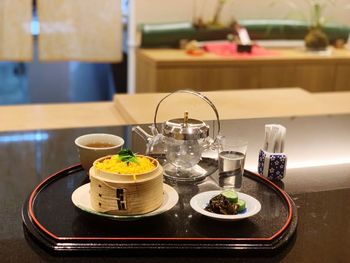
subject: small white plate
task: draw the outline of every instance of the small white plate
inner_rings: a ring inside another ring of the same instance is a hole
[[[99,212],[93,209],[91,205],[89,192],[90,190],[90,182],[81,186],[74,191],[71,197],[73,204],[80,209],[86,212],[97,215],[117,220],[135,220],[147,217],[158,215],[163,213],[169,210],[174,207],[177,203],[179,198],[177,191],[173,188],[167,184],[163,184],[163,193],[164,199],[162,205],[157,209],[146,214],[134,215],[126,216],[128,215],[115,215],[104,213]]]
[[[203,215],[217,220],[226,221],[235,221],[243,219],[248,218],[258,213],[261,209],[261,205],[259,201],[251,196],[243,193],[237,192],[238,198],[244,200],[246,203],[246,209],[242,212],[235,215],[225,215],[213,213],[205,210],[205,208],[208,204],[211,198],[223,192],[220,189],[215,191],[209,191],[200,193],[196,195],[190,200],[190,204],[193,209],[197,212]]]

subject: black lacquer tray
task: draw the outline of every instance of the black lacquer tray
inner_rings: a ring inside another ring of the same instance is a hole
[[[260,201],[262,208],[258,214],[250,218],[234,222],[222,222],[207,218],[192,210],[189,204],[191,197],[200,192],[219,189],[215,181],[215,173],[201,182],[190,184],[181,183],[171,185],[179,192],[179,201],[176,206],[163,214],[145,218],[135,221],[117,221],[84,212],[74,206],[71,200],[71,195],[76,188],[88,182],[88,178],[79,164],[65,169],[52,175],[35,188],[24,204],[22,214],[24,225],[31,237],[37,241],[46,248],[59,252],[100,251],[106,252],[145,251],[151,249],[162,249],[168,251],[187,251],[191,253],[216,251],[229,252],[275,251],[285,245],[292,237],[297,225],[297,213],[295,205],[288,195],[274,184],[265,178],[245,170],[242,192],[249,194]]]

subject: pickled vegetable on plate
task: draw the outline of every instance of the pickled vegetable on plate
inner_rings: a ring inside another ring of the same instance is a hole
[[[246,208],[246,204],[244,200],[238,199],[238,195],[234,190],[228,189],[226,190],[225,190],[220,194],[210,199],[209,204],[204,209],[208,211],[214,213],[228,215],[234,215],[244,211]]]

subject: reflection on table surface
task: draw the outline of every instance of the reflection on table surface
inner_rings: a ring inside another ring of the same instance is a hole
[[[286,153],[288,154],[287,175],[281,185],[291,196],[298,208],[299,223],[295,240],[276,254],[266,257],[255,256],[244,260],[255,262],[273,262],[277,261],[290,262],[308,262],[312,261],[333,262],[346,262],[350,255],[350,240],[350,207],[347,202],[350,198],[350,115],[340,115],[336,116],[326,116],[295,118],[239,120],[237,121],[223,121],[223,133],[227,136],[234,136],[245,137],[249,142],[246,164],[248,170],[256,171],[258,151],[262,145],[264,134],[264,124],[271,123],[279,123],[287,127]],[[21,207],[25,199],[37,184],[49,175],[55,172],[78,162],[77,152],[73,140],[80,135],[95,132],[104,132],[116,134],[125,138],[127,145],[136,145],[140,147],[134,151],[141,151],[142,147],[131,137],[131,127],[115,127],[53,130],[48,131],[42,130],[23,132],[0,133],[0,167],[2,168],[0,186],[1,207],[0,212],[0,242],[2,262],[11,261],[51,261],[57,258],[41,249],[35,242],[27,241],[24,236],[20,214]],[[182,257],[191,262],[215,260],[210,257],[188,257],[184,255],[173,255],[169,260],[179,261]],[[227,257],[216,255],[215,261],[219,262],[241,260],[233,256]],[[133,257],[128,255],[121,260],[128,262],[145,262],[142,257]],[[104,259],[97,257],[89,259],[95,262],[102,261],[116,261],[112,256]],[[147,261],[159,262],[163,257],[160,251],[156,257],[148,258]],[[77,261],[77,257],[66,257],[61,260]]]

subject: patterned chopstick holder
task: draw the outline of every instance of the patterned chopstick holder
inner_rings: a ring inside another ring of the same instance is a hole
[[[261,149],[259,153],[258,168],[258,173],[263,176],[264,176],[271,180],[279,180],[283,179],[286,173],[287,155],[283,153],[273,153],[265,151]]]

